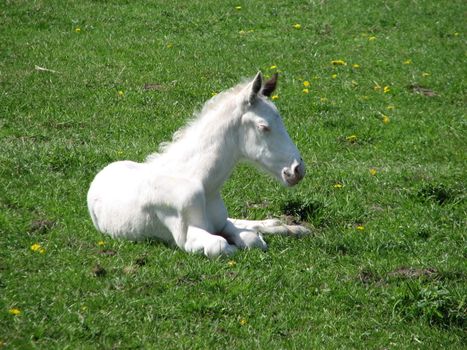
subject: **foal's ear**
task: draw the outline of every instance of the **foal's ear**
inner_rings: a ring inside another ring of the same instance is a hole
[[[272,78],[266,81],[262,90],[262,94],[267,97],[270,97],[275,90],[277,85],[278,73],[275,73]]]
[[[262,77],[261,72],[258,72],[253,81],[249,85],[250,89],[248,97],[248,102],[250,105],[254,103],[262,87]]]

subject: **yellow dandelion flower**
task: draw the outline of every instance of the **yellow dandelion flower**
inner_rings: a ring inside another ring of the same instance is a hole
[[[374,168],[370,168],[369,171],[372,176],[375,176],[377,174],[377,170]]]
[[[279,99],[279,96],[278,95],[274,95],[270,98],[273,100],[275,100]]]
[[[390,119],[387,115],[383,115],[382,121],[384,124],[388,124],[390,123]]]
[[[301,29],[301,25],[297,23],[292,26],[296,29]]]
[[[307,88],[305,88],[301,91],[305,94],[308,94],[309,93],[309,89]]]
[[[360,231],[364,231],[365,229],[366,228],[362,225],[358,225],[357,224],[356,229]]]
[[[332,186],[336,189],[340,189],[344,187],[344,185],[340,183],[337,183]]]
[[[102,241],[98,241],[97,244],[97,245],[102,247],[103,246],[105,245],[105,242],[101,240]]]
[[[355,69],[356,69],[360,68],[360,64],[354,64],[351,66]]]
[[[389,86],[384,86],[383,91],[385,93],[389,93],[391,90]]]
[[[232,260],[229,260],[227,263],[227,264],[229,267],[233,267],[237,264],[236,261]]]
[[[38,243],[34,243],[36,244],[31,245],[30,249],[35,252],[39,252],[39,253],[43,254],[47,251]]]
[[[272,70],[276,70],[278,67],[275,65],[271,65],[269,69]]]
[[[337,74],[332,74],[331,77],[332,79],[336,79],[337,78]]]
[[[75,30],[76,33],[80,33],[81,32],[81,28],[80,27],[76,27]]]
[[[243,8],[240,6],[236,6],[235,8],[236,10],[240,10]]]
[[[347,65],[347,63],[343,60],[332,60],[331,63],[333,65]]]
[[[352,134],[354,135],[347,136],[346,139],[347,141],[351,143],[355,143],[357,140],[358,139],[356,135]]]
[[[408,65],[412,64],[412,60],[410,59],[408,59],[403,62],[404,65]]]
[[[306,88],[310,86],[310,82],[308,81],[304,81],[303,84],[304,87]]]
[[[21,314],[21,310],[17,308],[12,308],[8,310],[9,314],[16,316]]]
[[[431,74],[427,72],[423,72],[422,75],[424,77],[430,76]]]
[[[118,91],[118,96],[123,97],[124,96],[124,92],[121,90]]]
[[[243,326],[247,324],[248,322],[245,318],[241,318],[239,321],[240,325]]]
[[[376,36],[372,36],[368,37],[369,42],[370,41],[372,41],[376,40]]]
[[[42,246],[38,243],[34,243],[36,244],[31,245],[30,249],[33,251],[38,251],[41,247]]]

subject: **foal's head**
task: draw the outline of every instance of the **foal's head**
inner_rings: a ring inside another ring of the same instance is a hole
[[[286,130],[276,107],[267,97],[270,97],[275,89],[277,81],[277,74],[272,78],[264,83],[260,72],[242,91],[240,96],[242,105],[243,103],[240,131],[240,145],[242,156],[270,173],[286,186],[293,186],[299,182],[305,175],[305,166],[303,161],[297,148],[290,138]]]

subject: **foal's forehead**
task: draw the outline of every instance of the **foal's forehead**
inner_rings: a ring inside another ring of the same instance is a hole
[[[256,101],[256,102],[253,107],[253,110],[258,116],[269,119],[280,119],[280,115],[278,110],[274,104],[269,100],[265,98],[261,98]]]

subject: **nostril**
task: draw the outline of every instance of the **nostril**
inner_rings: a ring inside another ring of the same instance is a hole
[[[301,162],[299,163],[294,165],[292,169],[293,171],[294,176],[298,179],[302,179],[304,175],[304,169],[303,162]]]
[[[295,167],[294,172],[296,174],[297,174],[301,172],[302,164],[303,163],[300,163]]]
[[[299,176],[301,172],[301,163],[302,165],[301,161],[300,163],[295,164],[292,168],[293,173],[295,176]]]
[[[292,184],[296,184],[298,182],[304,177],[305,173],[304,165],[303,161],[299,162],[296,159],[291,166],[282,170],[283,177],[290,183]]]

